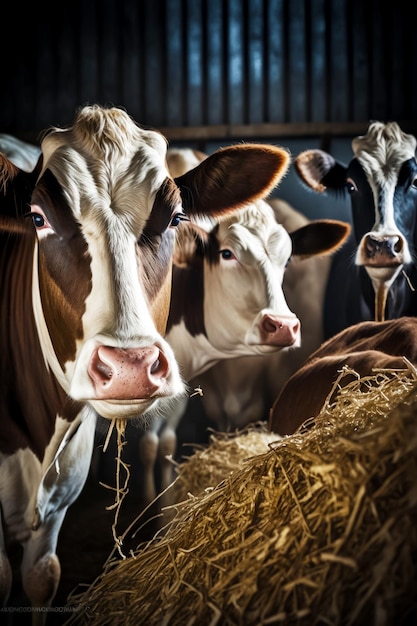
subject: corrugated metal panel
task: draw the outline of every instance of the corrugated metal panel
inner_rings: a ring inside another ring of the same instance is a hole
[[[51,124],[66,124],[71,122],[75,108],[87,102],[122,105],[137,121],[173,133],[192,127],[195,133],[236,135],[236,127],[251,134],[255,126],[263,136],[278,126],[296,134],[298,129],[333,128],[331,124],[365,124],[371,119],[394,119],[417,125],[417,85],[413,78],[414,42],[413,25],[405,0],[388,3],[372,0],[74,0],[57,3],[52,11],[38,3],[26,8],[23,24],[18,7],[10,8],[11,17],[3,21],[3,29],[9,40],[26,43],[23,48],[31,51],[27,57],[11,54],[6,67],[0,109],[2,131],[21,135],[39,131]]]

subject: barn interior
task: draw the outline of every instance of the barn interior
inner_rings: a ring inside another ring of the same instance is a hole
[[[43,131],[51,126],[64,127],[71,124],[76,110],[84,104],[96,103],[124,108],[141,126],[161,130],[171,148],[191,148],[209,155],[219,148],[242,143],[263,143],[286,147],[293,158],[304,150],[316,148],[330,152],[336,160],[347,164],[352,156],[352,138],[366,133],[370,121],[396,121],[404,132],[417,136],[417,83],[413,78],[414,24],[408,2],[382,3],[377,0],[74,0],[51,5],[41,2],[22,8],[18,3],[7,7],[7,19],[3,17],[3,30],[13,48],[3,65],[3,87],[0,102],[0,132],[38,146]],[[144,424],[128,424],[120,453],[116,432],[107,440],[109,423],[99,417],[90,474],[80,496],[67,513],[57,544],[62,573],[57,595],[47,615],[47,625],[63,624],[71,618],[77,624],[77,609],[67,603],[69,595],[83,592],[99,577],[108,558],[114,553],[115,537],[124,534],[124,554],[153,538],[159,527],[159,500],[150,505],[143,499],[143,476],[139,450]],[[351,221],[349,198],[314,193],[301,183],[292,165],[270,197],[286,201],[309,220],[332,219]],[[177,432],[176,464],[209,444],[220,428],[206,415],[197,380]],[[1,616],[1,624],[31,624],[31,609],[19,582],[19,548],[15,548],[15,581],[10,599]],[[115,505],[116,464],[119,452],[129,469],[128,488],[119,510]],[[266,422],[269,412],[253,416],[252,423]],[[416,624],[417,610],[402,625]],[[160,467],[155,466],[155,480],[160,485]],[[238,623],[219,618],[218,624]],[[279,619],[275,623],[314,623],[310,622],[286,622]],[[232,423],[227,430],[233,432],[237,427]]]

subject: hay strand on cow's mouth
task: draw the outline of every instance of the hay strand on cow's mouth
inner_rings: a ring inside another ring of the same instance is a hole
[[[223,481],[177,505],[178,511],[165,534],[138,548],[131,558],[108,563],[102,575],[85,593],[71,599],[79,608],[75,615],[76,624],[153,625],[220,624],[225,626],[275,624],[312,626],[316,624],[341,625],[373,624],[398,626],[417,614],[415,594],[417,538],[416,512],[417,494],[417,384],[414,371],[381,371],[371,377],[359,378],[337,392],[312,425],[271,444],[267,452],[252,457],[226,476]]]
[[[115,543],[115,547],[122,558],[126,558],[122,550],[123,538],[117,531],[117,526],[122,504],[129,491],[128,486],[130,475],[129,465],[122,460],[122,452],[125,444],[124,437],[126,426],[126,419],[117,418],[112,420],[110,424],[103,449],[104,453],[107,449],[111,435],[116,425],[117,437],[116,475],[116,485],[113,487],[107,484],[100,482],[102,486],[115,492],[115,500],[113,504],[106,509],[115,511],[114,519],[112,525],[112,533]],[[125,477],[122,485],[121,472],[123,469]]]

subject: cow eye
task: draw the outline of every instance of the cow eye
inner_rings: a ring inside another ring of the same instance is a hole
[[[174,227],[175,228],[179,225],[181,221],[189,221],[189,218],[182,212],[177,212],[172,218],[170,223],[170,227]]]
[[[25,217],[31,218],[34,225],[37,230],[42,230],[47,228],[50,229],[51,227],[48,221],[43,213],[36,211],[31,211],[25,214]]]
[[[220,253],[221,257],[226,260],[231,260],[236,258],[232,251],[228,249],[223,249],[225,250],[221,250]]]
[[[43,216],[37,213],[33,213],[31,214],[32,220],[36,228],[41,228],[45,226],[45,220]]]
[[[357,187],[353,180],[350,178],[348,178],[345,185],[347,190],[349,194],[351,194],[357,191]]]
[[[412,183],[412,187],[417,188],[417,177],[415,178],[414,179]]]

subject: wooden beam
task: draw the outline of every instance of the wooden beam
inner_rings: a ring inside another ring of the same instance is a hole
[[[354,136],[366,133],[369,122],[359,122],[337,123],[330,122],[328,123],[299,123],[277,124],[272,123],[264,124],[238,125],[225,125],[178,127],[163,127],[159,129],[169,141],[214,140],[218,139],[245,140],[267,138],[326,136]],[[417,130],[417,121],[399,121],[402,130],[415,134]]]
[[[217,125],[173,127],[159,127],[155,130],[160,131],[169,141],[188,142],[227,140],[233,141],[278,140],[284,137],[306,138],[313,137],[329,138],[334,137],[352,137],[366,133],[369,122],[331,122],[321,123],[265,123],[246,125]],[[417,136],[417,120],[396,120],[404,132]],[[28,132],[15,135],[24,140],[38,144],[39,132]]]

